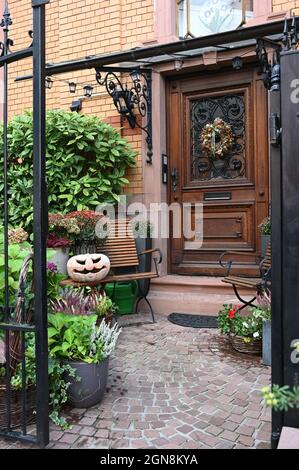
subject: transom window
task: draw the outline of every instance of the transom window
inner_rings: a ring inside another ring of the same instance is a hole
[[[178,34],[180,38],[197,37],[226,31],[233,30],[245,23],[249,19],[253,17],[253,0],[177,0],[178,6]]]

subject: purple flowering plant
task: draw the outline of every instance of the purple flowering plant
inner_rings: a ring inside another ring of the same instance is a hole
[[[47,292],[48,300],[49,302],[54,301],[58,296],[59,298],[61,288],[60,285],[61,281],[65,279],[67,277],[60,273],[59,274],[56,264],[52,262],[48,262],[47,265]]]

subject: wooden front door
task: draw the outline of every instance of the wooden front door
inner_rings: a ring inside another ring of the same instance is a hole
[[[170,272],[180,274],[203,275],[224,275],[219,265],[219,256],[226,250],[245,252],[248,256],[235,256],[239,273],[252,274],[257,270],[257,257],[260,251],[260,238],[258,224],[268,215],[269,197],[269,181],[267,127],[267,94],[257,69],[252,67],[237,73],[233,71],[208,73],[192,78],[168,81],[168,149],[170,168],[169,201],[183,203],[203,203],[203,246],[199,249],[190,248],[190,244],[185,238],[174,238],[170,240]],[[233,143],[228,151],[220,158],[215,155],[215,133],[213,143],[213,154],[204,150],[201,142],[202,131],[208,123],[213,123],[216,118],[220,118],[229,125],[233,133]]]

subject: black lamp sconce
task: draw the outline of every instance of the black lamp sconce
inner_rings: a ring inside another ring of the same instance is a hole
[[[84,97],[87,98],[91,98],[93,93],[93,89],[94,87],[90,85],[86,85],[83,87],[84,91]]]
[[[70,108],[71,111],[74,112],[78,112],[82,110],[82,100],[78,99],[79,100],[74,100],[71,105]]]
[[[243,61],[241,57],[237,56],[232,59],[232,66],[234,70],[238,70],[237,71],[242,69],[243,67]]]
[[[152,164],[153,149],[152,140],[152,79],[150,70],[132,69],[116,69],[106,67],[104,68],[96,68],[96,77],[97,83],[101,86],[105,86],[108,94],[112,97],[114,105],[121,116],[128,121],[129,125],[133,129],[137,127],[141,128],[146,133],[147,153],[147,163]],[[131,83],[122,83],[116,73],[118,72],[129,72]],[[136,112],[140,114],[143,123],[139,125]]]
[[[46,77],[45,81],[45,85],[47,89],[52,89],[53,85],[53,83],[54,83],[52,78],[50,77]]]
[[[69,87],[69,92],[74,94],[75,93],[77,88],[77,84],[74,82],[70,82],[68,83]]]

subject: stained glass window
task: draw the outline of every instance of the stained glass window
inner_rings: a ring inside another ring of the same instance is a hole
[[[178,0],[178,33],[180,38],[204,36],[235,29],[245,23],[248,19],[253,17],[253,0]]]

